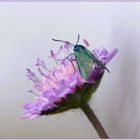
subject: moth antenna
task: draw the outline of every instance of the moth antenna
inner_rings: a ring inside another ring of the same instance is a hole
[[[79,41],[80,37],[80,35],[78,33],[78,38],[76,44],[77,45]]]
[[[64,42],[62,43],[67,43],[73,46],[75,46],[75,45],[67,41],[59,40],[52,38],[53,41]]]

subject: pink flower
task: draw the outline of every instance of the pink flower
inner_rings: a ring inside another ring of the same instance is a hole
[[[33,81],[35,87],[35,91],[30,90],[36,97],[36,99],[34,103],[26,103],[23,107],[25,110],[25,115],[23,115],[23,118],[35,118],[41,115],[52,113],[53,113],[53,111],[57,113],[62,112],[71,108],[77,107],[79,106],[75,104],[75,106],[70,103],[74,103],[74,99],[76,99],[77,95],[79,95],[78,91],[82,91],[82,88],[87,84],[91,85],[91,83],[88,83],[87,81],[83,79],[80,73],[75,60],[73,55],[68,55],[73,52],[73,46],[68,42],[61,46],[58,52],[55,52],[51,50],[51,57],[56,61],[57,65],[57,67],[50,71],[44,62],[38,58],[37,61],[36,65],[41,76],[38,78],[35,73],[34,73],[29,69],[27,69],[27,77],[32,81]],[[99,49],[95,49],[92,51],[95,56],[104,64],[107,64],[115,55],[118,51],[117,49],[113,49],[110,53],[105,48],[101,48]],[[92,83],[92,87],[95,84],[100,75],[104,73],[103,69],[97,67],[96,69],[93,69],[91,80],[95,81],[95,83]],[[64,58],[60,59],[57,57],[61,54],[63,54]],[[89,43],[85,40],[83,40],[88,47]],[[70,56],[70,59],[66,58]]]

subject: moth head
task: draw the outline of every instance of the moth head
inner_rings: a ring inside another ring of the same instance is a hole
[[[85,47],[81,45],[76,45],[75,44],[74,49],[75,52],[82,51],[86,48]]]

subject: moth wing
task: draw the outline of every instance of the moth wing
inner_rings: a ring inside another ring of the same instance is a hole
[[[90,77],[94,67],[95,66],[94,63],[93,59],[90,58],[89,55],[87,55],[84,51],[80,51],[78,52],[74,52],[76,61],[81,75],[85,80],[88,80],[89,76]]]
[[[94,53],[92,53],[87,49],[85,47],[84,52],[87,56],[88,54],[88,58],[89,56],[94,62],[98,64],[98,63],[102,63],[92,54]]]
[[[84,51],[85,54],[91,58],[94,62],[95,63],[100,66],[104,69],[105,69],[109,72],[110,72],[103,63],[94,56],[89,50],[85,48]]]

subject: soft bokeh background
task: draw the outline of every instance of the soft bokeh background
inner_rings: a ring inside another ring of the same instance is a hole
[[[33,87],[31,82],[28,82],[26,76],[26,66],[37,72],[34,65],[38,57],[46,61],[49,68],[54,66],[53,60],[48,59],[50,49],[58,50],[60,43],[53,42],[50,38],[64,39],[72,42],[76,42],[78,32],[81,36],[81,38],[86,38],[91,44],[90,49],[101,47],[105,47],[110,50],[115,47],[119,49],[117,56],[107,65],[111,72],[112,73],[106,73],[98,90],[90,102],[93,109],[102,123],[108,134],[112,138],[140,138],[140,86],[140,77],[139,73],[140,69],[140,3],[67,3],[36,3],[0,3],[0,138],[98,138],[98,137],[94,129],[84,114],[79,110],[74,110],[52,116],[45,116],[35,120],[24,120],[19,118],[23,113],[22,105],[26,102],[33,100],[33,95],[27,92],[27,91]]]

